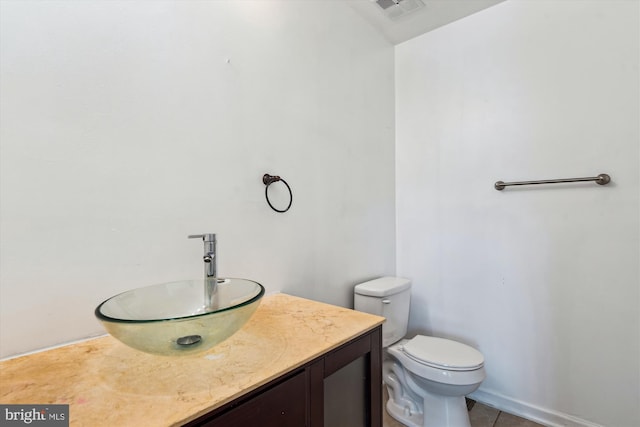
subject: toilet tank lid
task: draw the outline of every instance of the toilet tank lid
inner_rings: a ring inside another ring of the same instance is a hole
[[[391,277],[387,276],[365,282],[355,286],[355,293],[361,295],[377,297],[383,297],[395,294],[410,288],[411,286],[411,281],[405,278]]]

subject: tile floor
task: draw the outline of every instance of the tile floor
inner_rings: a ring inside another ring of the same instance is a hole
[[[495,409],[476,402],[474,402],[469,413],[470,420],[472,427],[543,427],[539,424]],[[383,427],[405,427],[390,416],[383,409]],[[387,396],[386,390],[384,390],[383,397],[383,402],[386,402]]]

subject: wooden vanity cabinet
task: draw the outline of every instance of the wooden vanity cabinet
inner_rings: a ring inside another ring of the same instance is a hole
[[[360,375],[353,381],[362,381],[363,398],[350,399],[344,396],[345,404],[349,406],[353,402],[364,402],[363,408],[355,408],[356,412],[362,410],[363,427],[382,427],[381,325],[359,336],[339,347],[334,349],[229,403],[185,425],[187,427],[329,427],[325,425],[325,379],[353,363],[358,363],[364,366],[364,378]]]

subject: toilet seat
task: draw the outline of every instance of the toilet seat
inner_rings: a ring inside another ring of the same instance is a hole
[[[479,369],[484,366],[484,357],[479,351],[467,345],[452,340],[441,338],[418,335],[403,344],[402,349],[403,353],[418,363],[439,369],[454,371],[467,371]]]

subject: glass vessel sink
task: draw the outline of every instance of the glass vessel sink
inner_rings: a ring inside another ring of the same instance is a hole
[[[190,355],[202,352],[227,339],[241,328],[253,314],[265,292],[263,286],[256,282],[244,279],[218,278],[217,281],[204,279],[173,282],[135,289],[114,296],[100,304],[95,310],[95,315],[112,336],[128,346],[141,351],[158,355]],[[213,286],[214,291],[204,292],[207,286]],[[205,302],[205,295],[212,295],[211,300]]]

